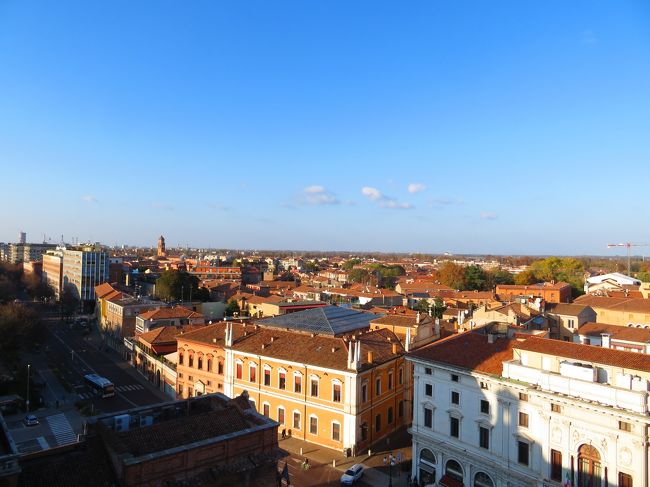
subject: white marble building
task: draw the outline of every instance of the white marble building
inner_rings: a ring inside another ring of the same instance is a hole
[[[414,363],[413,474],[424,485],[494,487],[511,486],[648,487],[648,449],[650,356],[635,353],[541,338],[513,339],[491,335],[483,328],[443,340],[411,353],[408,359]]]

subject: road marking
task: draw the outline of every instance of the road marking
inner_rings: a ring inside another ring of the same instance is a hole
[[[60,413],[55,415],[47,417],[46,420],[50,428],[56,439],[58,446],[75,442],[77,441],[77,436],[70,424],[64,413]]]

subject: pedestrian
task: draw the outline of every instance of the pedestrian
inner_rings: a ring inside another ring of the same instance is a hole
[[[387,463],[387,458],[385,455],[383,458],[383,461],[384,467]]]
[[[281,434],[283,440],[284,439],[286,438],[286,429],[282,429],[282,430]]]
[[[410,471],[408,474],[407,472],[406,483],[407,487],[410,487],[411,485],[411,476]]]

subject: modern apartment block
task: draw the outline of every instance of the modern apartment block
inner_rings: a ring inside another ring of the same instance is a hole
[[[66,248],[63,252],[63,288],[70,286],[78,300],[80,300],[82,304],[91,302],[95,300],[95,286],[108,280],[109,270],[109,258],[108,254],[99,244],[89,245],[91,244]]]
[[[43,261],[42,274],[42,281],[47,284],[53,289],[56,301],[60,299],[62,289],[63,269],[63,249],[57,249],[55,250],[48,250],[42,257]]]
[[[13,264],[19,264],[25,262],[39,261],[42,259],[42,255],[49,250],[56,248],[56,245],[44,243],[12,243],[8,245],[7,254],[7,261]]]
[[[408,358],[414,365],[413,475],[420,483],[452,487],[462,486],[493,487],[517,486],[634,487],[649,485],[648,450],[650,375],[650,355],[610,349],[607,339],[598,347],[535,337],[525,339],[490,333],[489,326],[453,336],[413,352]]]

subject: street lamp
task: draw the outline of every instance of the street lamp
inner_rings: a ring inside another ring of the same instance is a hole
[[[30,377],[30,369],[31,365],[29,363],[27,366],[27,387],[26,406],[26,411],[28,414],[29,410],[29,402],[30,404],[29,395],[30,391],[29,387]]]
[[[392,454],[393,453],[389,454],[388,462],[389,466],[389,486],[387,487],[392,487],[392,467],[394,462],[394,458]]]

